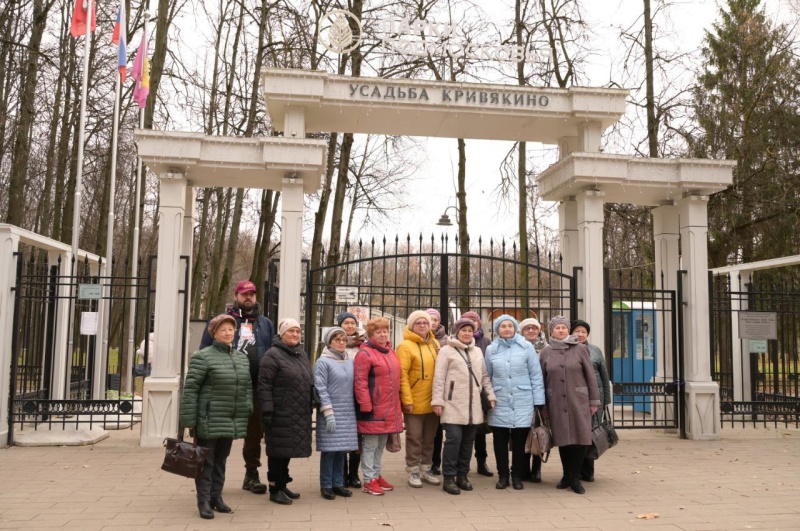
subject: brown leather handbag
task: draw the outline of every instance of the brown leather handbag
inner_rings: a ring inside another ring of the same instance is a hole
[[[525,452],[533,455],[537,455],[541,457],[543,462],[548,462],[550,451],[552,448],[552,436],[550,428],[542,418],[539,410],[537,407],[532,420],[532,424],[525,446]]]
[[[198,478],[202,472],[205,465],[209,449],[183,440],[183,429],[179,428],[178,439],[168,438],[164,439],[164,444],[166,451],[163,463],[160,469],[174,474],[194,479]]]

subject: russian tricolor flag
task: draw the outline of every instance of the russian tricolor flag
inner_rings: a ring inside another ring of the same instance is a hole
[[[125,10],[124,0],[121,0],[116,19],[113,31],[112,39],[112,43],[118,44],[118,66],[121,78],[121,82],[125,83],[127,76],[127,60],[126,39],[127,27],[126,29]]]

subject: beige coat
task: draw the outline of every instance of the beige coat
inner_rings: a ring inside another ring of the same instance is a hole
[[[432,406],[442,406],[443,410],[440,420],[442,424],[477,425],[483,423],[484,419],[480,398],[480,390],[470,374],[466,361],[468,356],[475,377],[487,393],[490,400],[494,401],[495,397],[481,350],[475,346],[474,340],[468,345],[463,344],[455,338],[450,338],[448,345],[441,348],[436,364],[431,402]]]

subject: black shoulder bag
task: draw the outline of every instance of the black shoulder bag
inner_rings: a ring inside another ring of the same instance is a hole
[[[488,395],[478,381],[472,369],[468,354],[464,353],[457,349],[455,349],[459,352],[466,363],[470,374],[473,380],[476,384],[480,391],[480,397],[481,407],[484,414],[487,414],[491,409],[491,404]]]

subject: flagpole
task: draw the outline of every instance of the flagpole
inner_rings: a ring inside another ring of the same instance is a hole
[[[109,287],[109,292],[102,309],[104,314],[102,321],[105,330],[102,356],[97,357],[104,362],[101,373],[104,376],[100,379],[105,381],[108,369],[108,358],[110,343],[111,302],[113,295],[113,253],[115,210],[116,178],[120,105],[121,87],[122,81],[118,67],[116,78],[112,129],[111,164],[109,191],[109,205],[107,225],[106,256],[103,275],[106,279],[106,283]],[[126,32],[126,26],[124,14],[120,13],[120,33]],[[117,48],[118,57],[126,35],[120,35]],[[118,365],[120,356],[118,352]]]
[[[90,44],[92,32],[92,0],[84,0],[87,13],[84,49],[84,62],[79,120],[79,128],[76,181],[73,216],[72,231],[72,256],[76,264],[78,259],[79,243],[81,200],[84,153],[86,102],[88,95],[88,79],[90,60]]]
[[[142,175],[143,161],[137,156],[135,184],[134,213],[133,238],[132,247],[131,288],[128,337],[129,347],[127,359],[127,373],[130,377],[126,379],[126,393],[134,392],[133,383],[133,363],[135,355],[135,331],[138,281],[139,243],[141,180]],[[145,308],[146,320],[144,340],[149,343],[149,308]],[[144,129],[145,109],[140,107],[139,114],[139,128]],[[144,31],[146,35],[149,18],[149,11],[145,11],[144,18]],[[136,53],[147,53],[147,50],[140,50]]]

